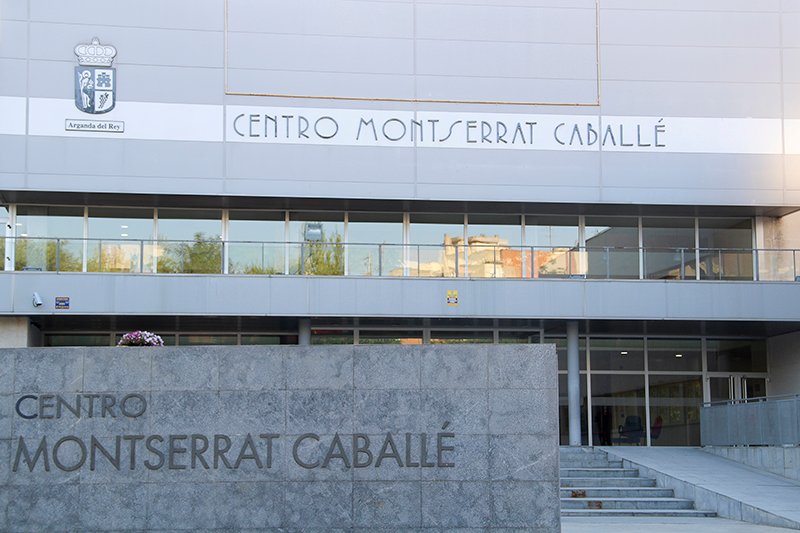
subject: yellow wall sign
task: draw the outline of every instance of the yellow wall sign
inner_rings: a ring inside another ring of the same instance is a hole
[[[458,306],[458,291],[456,290],[448,290],[446,294],[446,301],[448,306]]]

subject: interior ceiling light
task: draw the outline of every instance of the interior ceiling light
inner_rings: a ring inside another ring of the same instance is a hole
[[[628,351],[622,351],[621,350],[620,355],[628,355]]]
[[[676,356],[674,357],[678,358],[682,358],[683,356],[684,355],[679,353],[674,355]]]

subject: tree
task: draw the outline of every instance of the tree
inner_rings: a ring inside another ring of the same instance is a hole
[[[161,251],[157,261],[157,272],[162,273],[222,273],[222,243],[219,236],[207,237],[201,232],[196,232],[193,242],[179,242],[159,241],[159,247]]]
[[[344,247],[341,235],[336,234],[327,239],[323,231],[320,241],[306,241],[300,247],[300,256],[293,269],[293,273],[308,275],[325,275],[340,276],[344,274]]]

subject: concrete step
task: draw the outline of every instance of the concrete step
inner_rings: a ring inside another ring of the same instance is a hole
[[[674,497],[674,492],[672,489],[652,487],[604,487],[580,487],[562,488],[560,491],[561,498],[669,498]]]
[[[589,459],[581,458],[568,458],[566,459],[562,457],[560,461],[560,468],[622,468],[622,461],[610,461],[606,458],[593,458]]]
[[[689,510],[694,508],[694,504],[692,500],[677,498],[561,498],[561,509],[608,509],[627,510],[631,509],[640,510]]]
[[[567,509],[562,511],[561,516],[568,516],[599,517],[603,516],[610,517],[689,517],[693,518],[708,517],[715,517],[716,513],[711,511],[689,510],[662,510],[632,509]]]
[[[632,477],[628,478],[622,477],[605,478],[601,477],[596,477],[580,478],[582,477],[567,478],[561,477],[561,488],[582,487],[613,487],[617,488],[626,487],[655,487],[656,483],[654,479],[648,478]]]
[[[561,478],[569,478],[580,477],[584,478],[593,477],[601,477],[605,478],[612,477],[638,477],[639,474],[638,469],[612,468],[560,468],[560,474]]]

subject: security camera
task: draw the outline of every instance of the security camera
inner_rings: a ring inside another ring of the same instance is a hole
[[[42,306],[44,302],[38,292],[34,292],[32,298],[32,303],[34,307],[38,307]]]

